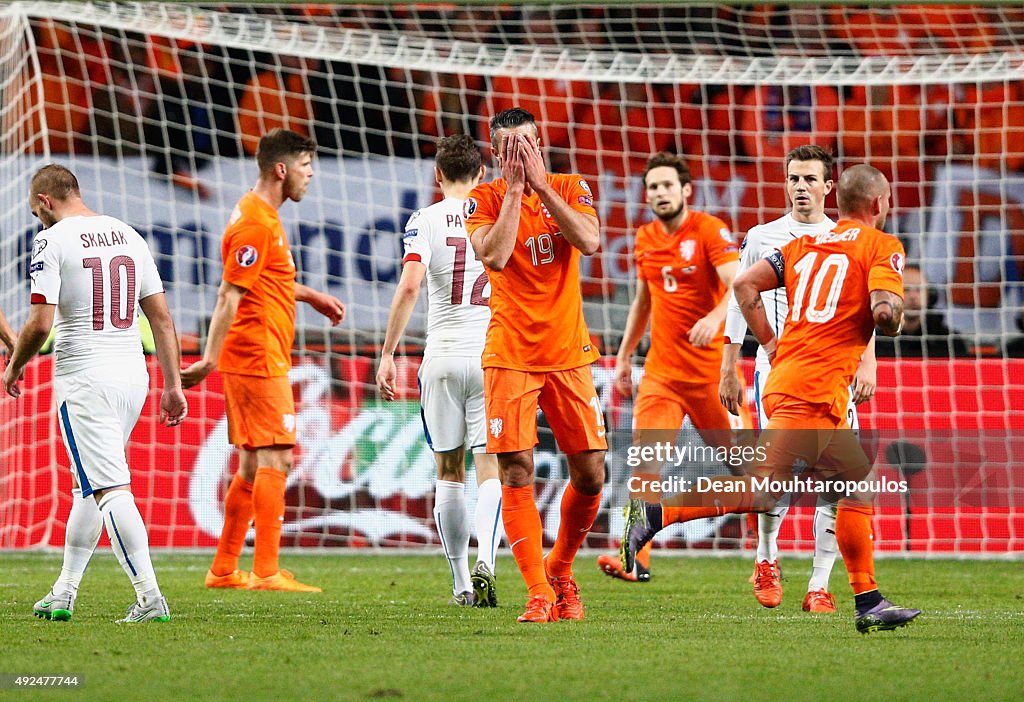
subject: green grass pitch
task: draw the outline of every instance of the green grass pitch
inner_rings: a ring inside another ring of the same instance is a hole
[[[598,572],[593,555],[581,556],[575,569],[587,609],[586,621],[539,625],[516,624],[527,594],[512,559],[504,556],[498,563],[500,608],[493,610],[448,607],[448,569],[440,555],[285,555],[283,561],[301,580],[322,585],[323,595],[206,590],[202,582],[210,556],[158,554],[153,559],[174,618],[169,624],[116,625],[135,595],[112,555],[98,555],[89,568],[72,622],[47,622],[31,616],[32,603],[46,593],[59,568],[60,554],[0,554],[0,674],[85,674],[84,688],[77,690],[0,690],[3,699],[236,700],[517,700],[815,700],[1019,700],[1024,679],[1024,568],[1020,562],[882,560],[877,564],[883,591],[897,602],[922,608],[925,613],[907,629],[864,636],[855,633],[845,571],[838,564],[832,582],[842,615],[808,615],[799,610],[810,562],[783,558],[785,597],[777,610],[761,609],[749,592],[749,558],[655,558],[653,582],[643,585],[613,581]]]

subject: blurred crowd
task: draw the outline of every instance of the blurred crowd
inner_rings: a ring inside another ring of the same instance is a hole
[[[487,116],[516,104],[537,115],[552,170],[623,176],[640,171],[648,154],[664,149],[687,154],[696,178],[717,162],[754,168],[759,181],[776,182],[779,159],[797,143],[815,143],[831,148],[840,162],[869,161],[894,181],[894,206],[899,210],[927,205],[936,169],[961,162],[1003,175],[1024,172],[1024,80],[924,85],[888,84],[779,86],[597,82],[421,71],[247,50],[35,18],[32,23],[41,89],[36,89],[32,62],[3,89],[8,121],[30,113],[32,119],[4,125],[4,149],[42,152],[45,138],[52,153],[139,154],[150,160],[154,174],[207,197],[202,168],[214,157],[253,154],[259,136],[279,125],[313,137],[324,155],[431,156],[437,136],[467,131],[487,143]],[[703,56],[897,57],[911,55],[977,54],[1024,47],[1024,8],[933,5],[866,8],[765,5],[727,8],[718,6],[542,7],[502,5],[467,7],[420,4],[398,8],[308,5],[208,6],[212,10],[315,25],[428,37],[452,45],[456,42],[569,51],[616,51]],[[40,130],[40,106],[48,129]]]

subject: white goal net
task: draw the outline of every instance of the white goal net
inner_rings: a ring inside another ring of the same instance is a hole
[[[881,470],[909,478],[911,493],[879,502],[875,541],[884,552],[980,554],[1024,551],[1023,488],[1020,410],[1024,405],[1024,11],[1017,5],[953,6],[755,5],[581,3],[529,6],[478,4],[265,5],[13,2],[0,7],[0,306],[17,329],[28,311],[28,255],[37,226],[27,204],[28,177],[44,162],[66,163],[78,176],[88,205],[129,222],[145,236],[156,257],[188,359],[201,350],[220,279],[220,235],[235,201],[255,182],[254,147],[261,133],[280,125],[311,135],[319,148],[312,188],[303,202],[282,208],[301,282],[336,295],[348,305],[348,320],[335,330],[300,309],[293,378],[299,404],[297,466],[289,480],[286,546],[412,546],[438,543],[431,518],[434,466],[420,429],[415,380],[423,338],[423,316],[414,316],[403,352],[404,400],[379,403],[371,379],[401,261],[401,231],[410,213],[436,199],[431,159],[437,137],[462,131],[478,138],[489,162],[486,122],[497,111],[519,104],[536,114],[551,170],[582,173],[593,187],[602,225],[602,250],[583,262],[585,313],[604,358],[594,372],[613,437],[604,506],[588,545],[604,549],[617,539],[625,496],[622,453],[629,441],[631,406],[610,386],[612,364],[636,282],[630,255],[636,228],[648,219],[640,177],[646,157],[661,149],[685,154],[696,181],[691,207],[720,216],[739,234],[786,211],[781,157],[796,144],[817,143],[834,151],[838,168],[868,161],[893,180],[894,210],[887,228],[904,242],[915,277],[917,331],[898,343],[880,342],[879,392],[862,413],[862,424],[920,446],[925,461],[897,460],[881,446]],[[129,447],[134,486],[155,546],[204,547],[214,544],[221,525],[220,503],[234,460],[227,442],[220,381],[216,375],[190,395],[191,416],[178,431],[159,428],[150,402]],[[70,481],[52,410],[52,358],[44,354],[29,367],[24,398],[0,402],[0,549],[62,544]],[[548,431],[537,450],[538,496],[547,533],[553,538],[567,469]],[[727,550],[747,544],[742,519],[703,523],[665,536],[669,545]],[[811,542],[809,511],[797,509],[782,533],[783,548],[806,549]]]

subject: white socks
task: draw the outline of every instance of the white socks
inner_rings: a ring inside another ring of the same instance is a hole
[[[112,549],[136,590],[138,601],[144,605],[161,596],[150,558],[148,543],[148,534],[131,492],[123,490],[113,490],[106,493],[101,499],[98,506],[103,518]]]
[[[483,561],[493,573],[495,568],[495,559],[496,551],[502,539],[504,530],[501,515],[501,503],[502,495],[500,479],[492,478],[485,481],[479,485],[475,517],[476,531],[478,543],[478,560]]]
[[[770,512],[758,514],[758,541],[756,557],[757,562],[765,561],[772,563],[778,559],[778,547],[777,540],[782,522],[789,510],[789,496],[787,495],[780,499],[775,508]]]
[[[452,572],[453,580],[453,594],[473,591],[468,562],[470,531],[463,483],[438,479],[436,483],[434,508],[433,513],[444,551]]]
[[[837,505],[831,502],[817,504],[814,519],[815,551],[811,578],[808,585],[808,592],[823,589],[828,590],[829,580],[832,568],[838,553],[838,548],[835,530],[836,521]]]
[[[67,520],[63,562],[60,574],[51,591],[56,594],[68,591],[76,594],[89,562],[98,542],[103,525],[103,518],[95,500],[91,497],[83,497],[81,488],[72,488],[73,500],[71,510]]]

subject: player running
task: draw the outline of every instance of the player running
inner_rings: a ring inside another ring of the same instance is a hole
[[[182,423],[188,411],[179,376],[180,359],[178,339],[154,260],[144,239],[131,227],[117,219],[94,212],[83,203],[77,178],[66,167],[50,164],[36,172],[30,184],[30,207],[45,229],[35,237],[30,268],[32,305],[3,378],[5,389],[12,397],[20,397],[19,379],[27,363],[38,352],[56,323],[54,387],[60,431],[71,463],[73,500],[67,523],[62,571],[48,594],[32,607],[36,617],[68,621],[73,615],[78,589],[105,525],[114,554],[136,590],[136,599],[120,622],[169,621],[171,614],[159,587],[150,557],[147,532],[130,487],[131,476],[124,449],[148,395],[149,379],[138,326],[139,307],[151,323],[164,384],[160,402],[160,422],[170,427]]]
[[[484,380],[481,362],[487,326],[490,319],[488,277],[470,244],[462,216],[466,197],[484,175],[479,151],[471,136],[459,135],[442,138],[437,145],[435,176],[445,199],[412,214],[405,227],[403,269],[390,310],[376,381],[385,400],[395,400],[397,371],[393,356],[418,299],[423,280],[427,279],[428,297],[427,339],[419,377],[424,432],[435,457],[438,474],[433,515],[453,577],[452,605],[496,607],[495,554],[503,533],[500,525],[501,493],[497,459],[486,451]],[[475,520],[478,544],[478,557],[471,573],[468,561],[470,525],[465,496],[465,445],[473,451],[478,488]]]
[[[823,478],[861,482],[871,477],[871,465],[845,418],[852,377],[875,328],[888,336],[898,336],[902,319],[904,249],[897,239],[880,231],[889,209],[890,187],[882,172],[863,164],[846,169],[838,183],[839,222],[830,233],[797,238],[738,277],[733,289],[749,326],[774,367],[765,389],[765,410],[770,419],[758,443],[764,454],[749,476],[715,478],[711,490],[682,492],[663,504],[630,501],[621,554],[624,565],[631,566],[636,552],[667,524],[729,513],[764,512],[774,508],[782,494],[754,488],[754,479],[766,477],[783,481],[792,478],[795,465],[813,466]],[[839,503],[836,526],[837,540],[855,597],[857,631],[864,633],[903,627],[919,615],[921,610],[899,607],[881,596],[875,580],[871,528],[873,493],[846,491]],[[778,339],[765,313],[761,293],[784,285],[790,305],[785,335]]]

